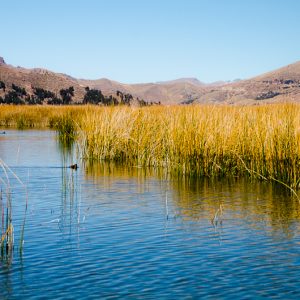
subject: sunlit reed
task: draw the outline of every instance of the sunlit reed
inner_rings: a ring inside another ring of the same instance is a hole
[[[279,181],[293,188],[299,187],[300,169],[299,161],[300,147],[300,106],[296,104],[277,104],[275,105],[238,107],[226,106],[181,106],[138,108],[103,108],[96,111],[87,111],[81,121],[79,127],[81,148],[85,159],[118,161],[137,166],[151,166],[165,168],[172,172],[197,176],[240,176],[246,174],[263,179]]]
[[[0,112],[0,125],[5,126],[24,127],[53,128],[58,130],[62,139],[76,138],[80,146],[82,157],[86,160],[102,160],[122,162],[134,166],[140,167],[144,166],[159,167],[169,172],[201,177],[232,176],[241,176],[246,174],[265,180],[277,181],[294,189],[299,188],[300,172],[299,156],[300,152],[300,104],[282,103],[280,104],[253,106],[216,106],[210,105],[139,107],[109,107],[87,106],[53,107],[46,106],[34,107],[24,107],[2,106]]]

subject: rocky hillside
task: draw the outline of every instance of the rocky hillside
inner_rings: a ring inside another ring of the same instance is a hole
[[[64,74],[56,73],[43,69],[39,68],[31,69],[27,69],[19,67],[14,67],[10,65],[5,64],[4,59],[0,57],[0,81],[4,82],[8,90],[9,90],[13,83],[14,84],[25,89],[28,94],[33,95],[33,88],[40,88],[51,91],[57,96],[59,96],[59,90],[69,88],[70,86],[74,86],[74,102],[82,101],[84,94],[84,88],[79,84],[77,80],[71,77]],[[1,95],[1,89],[0,91],[0,97]],[[2,95],[3,97],[3,90]]]
[[[13,84],[25,89],[29,96],[34,94],[37,88],[44,89],[53,93],[58,97],[61,89],[74,88],[74,95],[71,102],[82,102],[86,94],[88,88],[94,90],[100,90],[107,97],[115,97],[120,100],[117,95],[132,95],[132,98],[149,102],[166,104],[185,103],[223,103],[234,104],[238,103],[245,104],[277,102],[288,98],[296,101],[300,101],[300,61],[271,72],[249,79],[230,83],[226,82],[217,82],[213,84],[205,84],[194,78],[184,78],[171,81],[153,83],[137,84],[125,84],[107,79],[92,80],[76,79],[64,74],[56,73],[43,69],[38,68],[34,69],[28,69],[7,65],[4,59],[0,57],[0,80],[6,85],[6,92],[11,89]],[[4,89],[0,88],[0,98],[4,96]]]
[[[276,102],[288,99],[300,102],[300,61],[295,63],[271,72],[246,80],[244,80],[234,83],[222,85],[211,89],[199,98],[194,101],[197,103],[208,103],[223,102],[232,104],[237,103],[258,103],[262,101],[269,103]]]

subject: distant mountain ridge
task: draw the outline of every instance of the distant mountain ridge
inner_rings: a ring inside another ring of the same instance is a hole
[[[231,104],[241,103],[242,104],[253,104],[262,102],[267,103],[271,103],[286,100],[291,100],[300,102],[300,61],[297,62],[270,72],[245,80],[238,81],[223,85],[211,90],[203,95],[199,99],[195,99],[195,103],[214,103],[219,102]]]
[[[74,87],[74,96],[73,101],[78,102],[82,102],[87,88],[101,90],[104,95],[114,95],[117,91],[130,94],[139,99],[144,99],[145,101],[166,104],[201,103],[252,104],[265,102],[268,103],[289,99],[296,101],[300,101],[300,61],[270,72],[245,80],[240,80],[232,82],[217,82],[210,84],[206,84],[200,81],[196,78],[183,78],[167,81],[151,83],[126,84],[104,78],[96,80],[77,79],[62,73],[57,73],[41,68],[27,69],[20,67],[16,67],[6,64],[4,59],[0,56],[0,81],[4,82],[8,89],[14,84],[23,88],[27,91],[29,95],[33,93],[33,88],[40,88],[48,90],[56,94],[62,89]],[[0,98],[4,92],[0,90]]]
[[[202,86],[206,84],[200,81],[196,78],[180,78],[178,79],[167,81],[159,81],[155,83],[160,84],[167,84],[182,83],[193,84],[198,86]]]

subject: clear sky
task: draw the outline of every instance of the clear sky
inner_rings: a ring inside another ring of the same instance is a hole
[[[300,60],[300,0],[294,0],[79,0],[0,0],[0,26],[1,30],[0,53],[10,65],[28,67],[43,67],[53,71],[65,73],[78,78],[95,79],[104,77],[126,83],[143,82],[152,82],[187,77],[197,77],[200,81],[208,82],[248,78]]]

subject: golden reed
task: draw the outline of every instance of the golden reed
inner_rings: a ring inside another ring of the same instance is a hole
[[[292,103],[283,103],[257,106],[219,106],[207,105],[138,107],[107,107],[85,106],[52,107],[48,106],[31,107],[17,106],[0,106],[0,126],[13,126],[21,128],[32,127],[50,127],[58,129],[64,135],[64,127],[70,128],[70,124],[74,126],[84,159],[120,161],[135,166],[147,166],[162,167],[171,172],[199,176],[239,176],[246,173],[256,177],[278,181],[288,185],[293,188],[299,188],[300,172],[300,105]],[[59,126],[66,118],[68,126]]]

